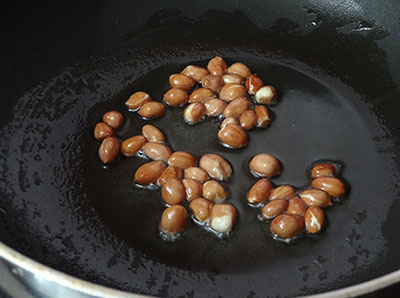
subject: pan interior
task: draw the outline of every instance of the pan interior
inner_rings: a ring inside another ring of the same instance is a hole
[[[318,63],[304,63],[295,56],[281,50],[286,47],[283,41],[276,44],[269,42],[273,37],[279,40],[279,31],[290,30],[289,22],[278,20],[281,29],[261,30],[239,13],[210,12],[207,16],[208,24],[224,24],[235,18],[248,29],[235,28],[235,34],[219,38],[219,31],[184,18],[167,27],[155,25],[150,21],[145,28],[146,34],[135,34],[115,48],[109,56],[94,59],[67,69],[49,82],[43,83],[17,101],[12,118],[0,131],[2,175],[1,184],[1,235],[4,242],[41,262],[84,279],[121,289],[145,294],[176,297],[183,296],[265,297],[266,290],[271,297],[302,295],[341,287],[372,278],[398,268],[397,261],[388,262],[387,257],[393,255],[393,249],[387,249],[386,240],[390,238],[392,247],[400,247],[386,219],[390,208],[398,193],[396,181],[399,176],[390,125],[381,121],[384,109],[379,110],[358,88],[348,88],[346,79],[321,70]],[[163,242],[158,235],[158,224],[163,208],[158,191],[136,189],[132,184],[134,170],[146,161],[139,158],[122,158],[106,171],[99,162],[97,155],[98,144],[92,136],[94,126],[105,112],[112,109],[121,110],[127,122],[118,133],[120,140],[138,134],[144,124],[150,123],[162,129],[173,149],[191,152],[198,157],[206,153],[217,153],[229,160],[235,173],[225,185],[231,193],[228,202],[235,204],[239,212],[239,221],[232,238],[221,240],[190,222],[184,236],[175,243]],[[206,65],[206,60],[218,54],[231,63],[241,60],[269,84],[276,86],[279,93],[279,104],[271,108],[274,120],[266,130],[257,129],[249,133],[249,146],[239,150],[229,150],[219,144],[216,137],[219,127],[218,121],[209,119],[190,127],[183,122],[181,109],[169,108],[164,116],[148,123],[126,109],[123,101],[136,90],[146,90],[157,101],[168,88],[168,75],[181,71],[188,64]],[[310,164],[318,160],[333,160],[343,165],[342,176],[351,188],[348,198],[326,210],[329,225],[321,235],[305,238],[291,246],[272,239],[265,225],[257,220],[258,210],[248,207],[245,199],[247,191],[256,180],[250,175],[247,164],[251,156],[261,152],[271,153],[282,162],[282,174],[272,182],[303,187],[309,183],[308,172]],[[306,52],[304,44],[299,44],[299,56]],[[329,58],[317,53],[322,65]],[[360,37],[358,41],[367,45],[369,41]],[[389,220],[394,220],[394,213],[389,213]],[[378,65],[370,65],[374,69],[380,69]],[[253,28],[250,36],[246,30]]]

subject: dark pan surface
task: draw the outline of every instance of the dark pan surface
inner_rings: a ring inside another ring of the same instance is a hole
[[[147,21],[145,26],[122,42],[106,56],[97,57],[66,69],[51,80],[42,83],[19,99],[14,105],[12,119],[1,129],[0,232],[2,241],[45,264],[87,280],[130,291],[160,296],[225,297],[266,297],[303,295],[342,287],[370,279],[399,268],[399,259],[394,257],[400,246],[396,235],[399,165],[396,151],[399,120],[394,116],[398,105],[395,100],[398,90],[386,63],[386,53],[375,46],[375,40],[389,33],[377,28],[368,34],[345,34],[339,30],[349,30],[327,17],[313,29],[301,26],[285,18],[277,19],[272,26],[260,29],[241,11],[226,12],[211,10],[196,19],[182,15],[178,10],[162,10]],[[106,172],[97,160],[97,145],[92,136],[92,129],[103,113],[111,108],[120,110],[129,120],[118,136],[124,138],[139,133],[144,121],[124,108],[123,103],[128,95],[139,88],[149,91],[154,98],[160,99],[167,88],[167,77],[189,63],[204,65],[205,60],[217,54],[226,57],[229,62],[243,61],[268,82],[278,88],[281,100],[277,106],[272,108],[275,118],[269,129],[250,132],[250,146],[237,152],[226,149],[216,142],[217,124],[212,119],[191,127],[183,123],[180,109],[168,109],[167,115],[151,123],[163,129],[173,150],[186,150],[199,156],[208,152],[220,153],[232,163],[235,175],[226,184],[231,193],[230,202],[234,203],[240,212],[239,224],[232,239],[221,241],[191,224],[182,240],[171,245],[161,241],[157,234],[158,220],[163,208],[157,193],[139,190],[131,186],[134,169],[145,161],[138,158],[122,159]],[[256,217],[257,212],[246,205],[244,196],[255,179],[250,176],[246,164],[250,157],[259,152],[268,152],[278,157],[283,164],[283,173],[272,181],[277,184],[287,183],[300,187],[308,183],[307,171],[311,163],[320,159],[334,160],[344,165],[343,176],[351,187],[349,198],[327,210],[329,226],[321,236],[305,239],[294,245],[287,245],[273,240]],[[313,43],[330,34],[332,39],[326,39],[317,46]],[[355,48],[363,48],[362,55],[353,54]],[[223,29],[223,24],[232,24],[232,30]]]

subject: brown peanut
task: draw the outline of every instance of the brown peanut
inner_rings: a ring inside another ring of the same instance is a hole
[[[146,141],[145,137],[141,135],[137,135],[132,137],[125,140],[121,143],[121,152],[123,155],[128,157],[136,155],[142,148],[146,143]]]
[[[272,186],[269,180],[267,179],[260,179],[253,185],[247,195],[247,199],[249,203],[255,205],[259,204],[264,203],[268,200],[269,197],[271,192]]]
[[[200,222],[204,222],[210,218],[212,210],[213,204],[209,201],[203,198],[196,198],[190,202],[189,207],[192,212],[192,213],[196,220]]]
[[[219,76],[223,76],[226,72],[227,68],[227,65],[225,61],[220,57],[216,56],[210,60],[207,66],[207,68],[210,72],[211,74]]]
[[[332,205],[332,202],[330,197],[329,194],[322,190],[318,189],[308,189],[310,190],[306,190],[301,193],[300,192],[300,197],[304,202],[307,206],[312,206],[327,207]]]
[[[184,177],[186,178],[195,180],[201,182],[199,183],[203,183],[206,181],[210,179],[210,178],[206,171],[203,169],[199,167],[190,167],[184,170]]]
[[[186,196],[186,200],[189,201],[201,197],[202,193],[202,184],[195,180],[186,178],[182,180],[183,185],[184,185]]]
[[[272,190],[272,191],[269,199],[270,201],[278,199],[284,199],[288,200],[292,198],[296,195],[296,191],[295,190],[292,186],[288,185],[282,185]]]
[[[226,107],[223,113],[224,118],[233,117],[237,117],[241,116],[241,114],[249,109],[250,105],[250,101],[245,97],[239,97],[230,102]]]
[[[242,84],[243,80],[244,79],[240,76],[236,74],[227,74],[222,77],[224,84],[228,84],[232,83],[233,84]]]
[[[165,138],[163,133],[156,127],[152,125],[144,125],[142,128],[142,134],[146,139],[148,142],[159,143],[163,143],[165,142]]]
[[[189,101],[190,103],[199,102],[203,102],[210,99],[215,98],[215,95],[213,91],[207,88],[200,88],[194,91],[193,91],[189,97]]]
[[[269,123],[271,119],[270,118],[268,110],[266,107],[258,105],[258,106],[255,107],[255,111],[257,118],[257,127],[261,127],[262,128],[266,127]]]
[[[125,103],[126,107],[131,110],[134,111],[138,110],[144,103],[151,101],[151,98],[149,94],[145,92],[141,91],[138,91],[131,95]]]
[[[205,68],[193,65],[190,65],[186,67],[181,73],[192,78],[193,79],[197,82],[199,82],[203,79],[202,78],[209,74],[209,71],[206,69]]]
[[[170,148],[162,144],[158,143],[146,143],[143,147],[143,151],[144,155],[153,160],[160,160],[166,162],[167,162],[172,153]]]
[[[322,163],[315,165],[311,170],[311,178],[329,177],[333,177],[338,171],[338,169],[335,165],[327,163]]]
[[[278,160],[274,157],[268,154],[256,154],[251,160],[249,164],[249,167],[251,171],[255,176],[264,177],[271,177],[279,174],[280,172],[280,166]]]
[[[251,72],[249,68],[245,65],[242,63],[235,63],[231,65],[227,70],[229,74],[235,74],[240,76],[245,79],[249,76],[250,76]]]
[[[168,166],[161,174],[158,178],[157,181],[157,185],[162,186],[170,177],[174,177],[178,179],[181,179],[183,170],[173,166]]]
[[[343,182],[340,179],[332,177],[320,177],[322,178],[317,178],[312,181],[311,185],[313,188],[322,190],[326,192],[331,196],[334,197],[338,197],[342,196],[345,192],[345,186]]]
[[[96,124],[94,131],[94,136],[97,140],[101,141],[108,137],[113,137],[114,135],[114,131],[112,127],[107,124],[103,122],[100,122]]]
[[[118,156],[120,149],[120,143],[113,137],[106,137],[102,142],[99,148],[98,153],[100,159],[104,164],[108,164],[113,162],[114,161],[115,161]]]
[[[324,223],[324,218],[325,218],[323,210],[319,207],[317,206],[313,206],[309,208],[308,208],[306,212],[305,213],[305,225],[308,232],[313,234],[318,232],[321,230]]]
[[[225,119],[224,119],[221,124],[221,129],[225,128],[228,124],[240,125],[240,123],[236,117],[229,117]]]
[[[185,121],[191,124],[198,122],[203,119],[204,116],[206,112],[206,108],[203,102],[195,102],[190,104],[185,108],[183,114]]]
[[[214,203],[219,203],[223,201],[227,198],[227,193],[223,186],[218,182],[213,180],[209,180],[203,184],[202,191],[202,196],[207,199],[213,202]]]
[[[201,158],[199,163],[200,167],[206,171],[209,175],[209,176],[213,178],[221,181],[226,179],[231,175],[232,171],[232,169],[228,162],[220,156],[215,154],[206,154],[201,157]]]
[[[221,143],[226,146],[237,149],[237,148],[241,148],[247,145],[247,135],[246,133],[240,125],[230,124],[228,124],[218,132],[218,137]]]
[[[196,83],[196,81],[190,77],[183,74],[171,74],[169,78],[169,83],[172,89],[173,88],[179,88],[183,89],[188,90],[192,89]]]
[[[275,88],[272,86],[269,85],[259,88],[255,95],[255,99],[258,104],[269,104],[273,103],[276,98],[277,92]]]
[[[306,210],[306,206],[303,200],[297,197],[295,197],[289,200],[289,205],[287,211],[288,214],[293,214],[301,216],[304,216]]]
[[[221,115],[224,111],[226,106],[227,106],[226,102],[220,99],[214,98],[212,99],[210,99],[205,102],[206,111],[206,115],[212,117]]]
[[[287,210],[288,206],[288,201],[286,200],[274,200],[265,205],[262,209],[262,213],[261,214],[263,218],[267,219],[271,219],[281,214]]]
[[[164,102],[168,104],[170,106],[179,107],[184,105],[188,102],[189,98],[189,96],[186,90],[185,89],[175,88],[171,88],[165,93],[163,98]]]
[[[185,197],[185,189],[181,181],[174,177],[170,177],[163,185],[161,191],[161,197],[165,204],[171,205],[175,205],[180,204],[184,201]]]
[[[165,111],[165,107],[162,103],[154,101],[150,101],[142,105],[138,112],[139,115],[146,119],[159,117],[159,116],[163,115]]]
[[[164,210],[162,216],[160,225],[160,229],[166,233],[171,234],[177,234],[183,231],[185,228],[187,224],[187,217],[188,215],[186,210],[183,206],[179,205],[174,205]]]
[[[103,122],[104,122],[116,130],[117,130],[122,126],[124,122],[124,118],[122,114],[119,112],[114,110],[108,112],[103,115]]]
[[[247,79],[245,82],[245,86],[247,90],[250,95],[255,95],[258,90],[264,86],[264,83],[262,79],[257,76],[259,75],[255,74],[251,74]]]
[[[305,223],[304,218],[300,216],[296,215],[288,214],[281,214],[274,219],[271,224],[270,229],[272,233],[283,239],[291,238],[297,235],[304,229]]]
[[[202,87],[207,88],[213,91],[214,92],[219,92],[223,85],[224,84],[222,78],[219,76],[210,74],[206,76],[201,80]]]
[[[245,87],[239,84],[226,84],[221,88],[220,93],[219,95],[221,99],[229,102],[239,97],[245,97],[247,94]]]
[[[194,166],[196,164],[196,160],[194,156],[189,153],[182,151],[175,151],[168,160],[168,164],[179,168],[184,169]]]
[[[153,161],[143,165],[136,170],[134,177],[135,182],[139,185],[146,186],[151,184],[157,181],[158,178],[165,169],[165,168],[164,164],[160,161]]]
[[[253,111],[255,110],[246,110],[248,111],[244,111],[240,116],[240,125],[246,130],[250,130],[254,128],[256,126],[257,122],[257,117],[255,112]]]
[[[218,204],[213,206],[211,216],[211,225],[212,229],[218,232],[223,233],[228,233],[232,230],[235,223],[236,222],[237,214],[236,208],[232,205],[228,204]]]

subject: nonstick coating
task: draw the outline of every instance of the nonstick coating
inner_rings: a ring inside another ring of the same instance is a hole
[[[138,4],[117,3],[113,10],[102,3],[100,16],[108,20],[118,16],[118,21],[129,21],[138,9],[146,22],[126,36],[124,30],[116,31],[121,38],[112,49],[97,54],[67,68],[23,94],[4,110],[0,135],[1,160],[0,199],[0,235],[3,242],[38,261],[72,275],[107,286],[144,294],[174,297],[280,297],[311,294],[339,288],[371,279],[400,268],[397,253],[400,248],[397,232],[399,205],[397,201],[399,186],[399,144],[400,120],[397,116],[399,76],[390,38],[398,38],[398,31],[377,21],[367,13],[377,8],[350,2],[320,7],[312,3],[293,2],[291,7],[272,1],[239,6],[200,7],[190,4],[162,8]],[[158,192],[139,190],[132,185],[134,169],[145,161],[138,158],[123,158],[113,167],[104,171],[95,153],[98,147],[92,135],[94,125],[108,109],[119,109],[128,120],[118,136],[122,139],[138,133],[145,122],[124,108],[123,101],[135,90],[144,89],[159,101],[168,86],[167,77],[190,63],[202,65],[215,54],[225,57],[229,63],[242,61],[280,91],[280,103],[272,108],[274,119],[269,129],[250,132],[249,147],[232,151],[221,146],[216,139],[218,128],[217,121],[209,120],[194,126],[185,125],[181,117],[182,109],[168,109],[166,116],[151,122],[163,130],[174,150],[186,150],[198,156],[210,152],[221,154],[231,162],[235,173],[226,185],[230,191],[230,202],[236,205],[240,214],[239,223],[232,238],[222,241],[191,223],[182,239],[174,244],[162,242],[157,233],[158,219],[163,209]],[[246,205],[245,194],[255,180],[248,171],[247,162],[255,153],[270,152],[282,162],[283,172],[273,183],[301,187],[309,183],[307,172],[311,163],[321,159],[333,160],[343,165],[342,176],[349,185],[349,197],[327,210],[328,227],[320,236],[305,238],[292,246],[275,241],[256,217],[258,211]],[[387,19],[395,8],[381,5]],[[98,35],[115,27],[99,26]],[[125,17],[124,9],[134,12]],[[19,84],[10,84],[9,91]]]

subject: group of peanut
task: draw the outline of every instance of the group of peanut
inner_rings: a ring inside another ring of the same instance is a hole
[[[173,107],[180,107],[187,105],[183,113],[183,117],[187,123],[192,124],[199,122],[206,116],[224,118],[217,136],[224,146],[231,148],[240,148],[246,146],[248,141],[246,130],[250,130],[256,127],[266,127],[270,121],[269,110],[262,104],[273,104],[276,97],[276,90],[273,86],[265,85],[262,79],[256,74],[252,74],[249,68],[242,63],[235,63],[228,67],[225,61],[220,57],[214,57],[208,63],[207,68],[191,65],[187,66],[181,73],[170,75],[169,80],[170,88],[164,95],[163,99],[166,104]],[[141,117],[149,119],[161,116],[165,111],[165,107],[161,102],[152,101],[150,95],[143,91],[137,91],[125,103],[129,110],[138,112]],[[256,104],[252,110],[252,96]]]
[[[270,181],[265,178],[270,178],[280,173],[280,166],[278,160],[274,157],[268,154],[258,154],[252,158],[249,164],[250,171],[257,177],[263,177],[254,184],[248,193],[247,198],[249,205],[256,207],[262,207],[261,212],[261,218],[264,220],[273,219],[269,228],[273,234],[281,239],[290,239],[301,233],[306,228],[307,232],[313,234],[318,233],[322,229],[325,218],[322,208],[328,207],[332,205],[332,198],[337,198],[342,196],[345,192],[345,185],[339,178],[335,177],[339,171],[338,167],[331,163],[317,163],[311,170],[311,188],[303,190],[297,195],[296,191],[291,185],[282,185],[273,189]]]
[[[103,114],[103,121],[96,124],[94,131],[95,138],[101,142],[98,153],[100,160],[105,164],[109,164],[115,161],[120,153],[126,157],[143,156],[151,160],[138,168],[134,175],[134,181],[137,186],[150,188],[161,187],[161,199],[167,207],[161,217],[160,229],[163,237],[168,240],[172,240],[184,230],[186,226],[188,214],[183,204],[187,201],[193,218],[195,222],[219,235],[228,234],[232,229],[236,221],[237,215],[236,208],[231,204],[222,204],[228,197],[227,191],[220,182],[230,177],[232,169],[228,162],[217,154],[206,154],[201,157],[197,166],[197,160],[192,154],[182,151],[173,152],[168,146],[164,135],[159,129],[152,125],[146,125],[142,127],[142,134],[130,137],[120,143],[115,137],[115,132],[123,123],[123,117],[118,111],[111,111]]]

